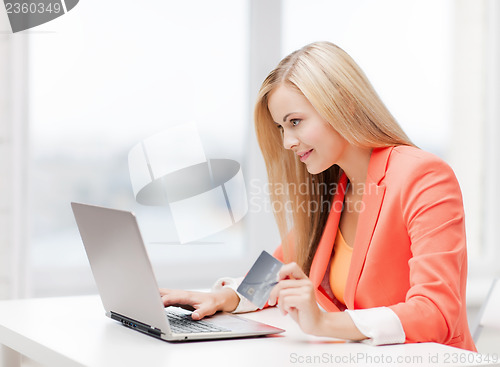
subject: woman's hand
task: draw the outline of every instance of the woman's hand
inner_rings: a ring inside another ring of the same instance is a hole
[[[290,314],[292,318],[296,321],[304,332],[311,334],[318,335],[321,328],[325,313],[320,310],[317,304],[314,293],[314,287],[312,283],[299,266],[295,263],[290,263],[283,266],[278,275],[279,279],[279,283],[275,286],[270,295],[268,303],[271,307],[277,303],[283,314]]]
[[[190,291],[166,289],[160,289],[160,293],[164,306],[172,306],[181,307],[193,311],[191,317],[195,320],[199,320],[206,316],[210,316],[214,314],[218,311],[224,311],[231,312],[236,308],[239,302],[239,298],[233,290],[229,288],[225,288],[216,292],[206,292]]]

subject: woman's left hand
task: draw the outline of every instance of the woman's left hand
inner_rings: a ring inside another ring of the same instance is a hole
[[[304,332],[310,334],[318,334],[324,314],[318,307],[315,297],[313,284],[296,263],[290,263],[283,266],[278,274],[279,282],[273,289],[269,298],[268,305],[273,306],[277,303],[278,307],[284,315],[289,314],[299,325]]]

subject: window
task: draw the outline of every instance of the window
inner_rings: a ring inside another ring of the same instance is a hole
[[[196,286],[207,286],[227,268],[228,259],[239,258],[244,245],[241,225],[209,238],[203,243],[184,245],[171,245],[178,240],[167,208],[141,206],[135,202],[128,173],[127,154],[131,148],[145,138],[174,125],[185,122],[196,122],[208,158],[230,158],[240,162],[244,156],[245,137],[248,126],[248,93],[247,89],[248,45],[247,2],[239,0],[164,2],[154,0],[135,2],[88,0],[80,4],[69,14],[36,29],[31,36],[30,85],[32,161],[30,167],[30,218],[32,226],[30,247],[31,261],[30,285],[32,296],[93,291],[93,281],[70,207],[71,200],[136,211],[137,215],[161,285],[168,286],[168,278],[174,276],[176,286],[190,286],[190,271],[201,268],[206,275]],[[211,260],[225,263],[226,268],[210,265]]]

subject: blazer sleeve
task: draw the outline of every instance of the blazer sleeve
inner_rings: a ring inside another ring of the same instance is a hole
[[[406,171],[401,191],[401,209],[410,239],[412,256],[409,262],[410,288],[407,293],[405,302],[390,306],[402,323],[408,342],[431,341],[447,344],[454,336],[462,316],[467,268],[466,241],[462,195],[456,178],[451,168],[444,162],[436,157],[430,161],[424,159],[419,167],[412,167],[411,173]]]
[[[275,250],[273,254],[273,256],[277,259],[282,262],[284,262],[284,258],[282,245],[280,244]]]

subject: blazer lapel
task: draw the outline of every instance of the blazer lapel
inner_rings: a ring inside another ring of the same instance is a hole
[[[344,299],[348,308],[353,310],[355,307],[354,300],[358,282],[363,268],[367,253],[378,218],[385,193],[386,186],[382,181],[386,172],[388,160],[393,148],[393,146],[388,148],[377,148],[372,151],[367,176],[363,198],[364,210],[360,213],[357,226],[350,268],[346,284]]]

